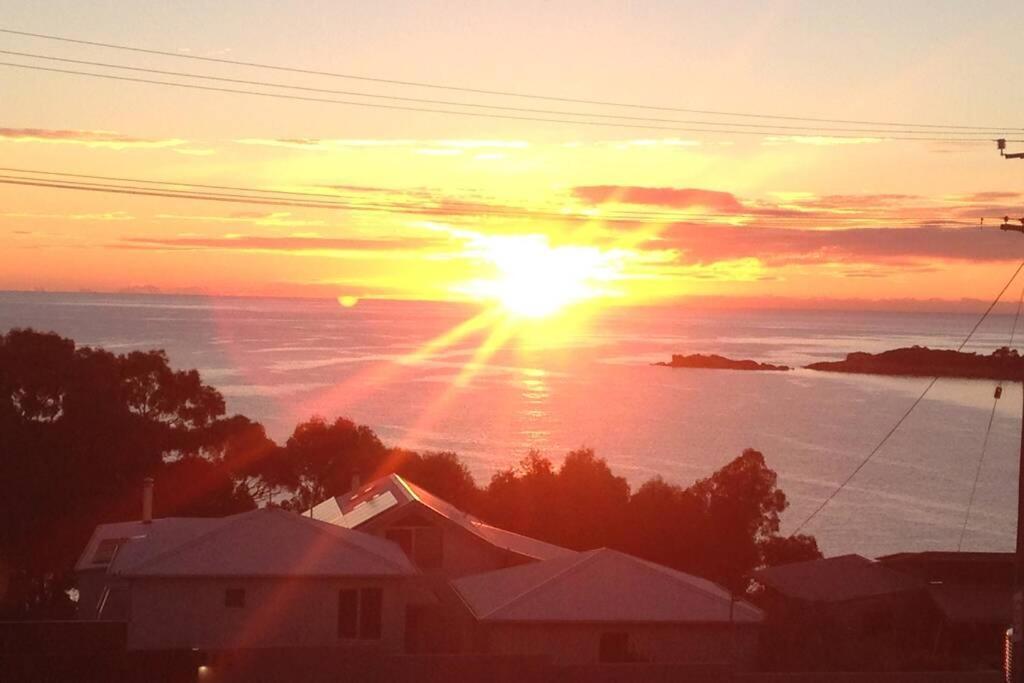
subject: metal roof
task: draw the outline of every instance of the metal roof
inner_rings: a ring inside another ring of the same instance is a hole
[[[764,617],[760,609],[740,600],[734,600],[728,591],[709,581],[616,551],[605,548],[457,579],[452,585],[478,620],[490,622],[521,622],[702,623],[759,623]]]
[[[787,597],[812,602],[837,602],[924,589],[923,582],[909,575],[896,571],[856,554],[849,554],[830,558],[786,564],[759,570],[752,574],[753,579]]]
[[[542,560],[576,555],[574,551],[493,526],[461,510],[396,474],[392,474],[376,480],[338,497],[328,499],[316,506],[309,512],[314,518],[340,526],[354,529],[370,522],[386,511],[418,504],[454,523],[491,545],[533,559]]]
[[[204,577],[219,576],[254,577],[284,576],[329,577],[354,576],[398,576],[415,574],[416,570],[397,545],[374,536],[324,523],[294,513],[265,508],[227,517],[212,519],[161,519],[148,524],[137,522],[101,526],[89,545],[95,547],[102,538],[115,538],[127,532],[133,534],[116,552],[107,570],[111,575],[128,576]],[[79,563],[89,568],[89,546]]]

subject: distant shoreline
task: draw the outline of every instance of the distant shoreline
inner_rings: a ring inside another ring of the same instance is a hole
[[[793,369],[787,366],[762,363],[751,360],[736,360],[713,354],[706,355],[702,354],[685,355],[679,354],[673,354],[671,361],[655,363],[652,365],[676,368],[691,368],[737,370],[750,371],[788,371]]]
[[[1004,346],[988,355],[951,350],[931,349],[920,345],[889,350],[876,354],[857,352],[848,354],[844,360],[811,363],[805,367],[810,370],[854,374],[865,374],[916,377],[944,377],[966,379],[984,379],[1017,381],[1024,380],[1024,359],[1014,350]]]

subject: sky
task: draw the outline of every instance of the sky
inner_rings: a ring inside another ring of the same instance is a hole
[[[0,27],[207,57],[404,81],[661,107],[644,109],[501,96],[260,69],[0,34],[1,62],[182,81],[186,78],[43,60],[42,56],[298,86],[303,97],[569,121],[490,118],[197,90],[0,66],[0,163],[7,177],[57,178],[30,171],[273,190],[345,205],[339,208],[213,201],[0,183],[0,289],[196,292],[214,294],[337,297],[348,306],[366,298],[497,301],[533,314],[586,298],[628,304],[715,297],[727,300],[959,300],[991,297],[1024,256],[1024,234],[999,232],[997,216],[1024,216],[1024,161],[1001,160],[987,132],[969,134],[978,142],[896,141],[860,129],[893,130],[891,126],[718,116],[675,109],[844,120],[991,127],[1024,138],[1024,62],[1013,53],[1024,12],[1020,2],[748,2],[375,3],[337,2],[0,2]],[[612,125],[582,124],[578,112],[613,114]],[[209,86],[287,92],[273,87],[189,80]],[[709,121],[763,125],[705,133]],[[854,127],[855,132],[818,132],[818,128]]]

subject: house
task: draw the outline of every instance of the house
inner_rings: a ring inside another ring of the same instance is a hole
[[[761,569],[752,574],[751,599],[766,611],[766,652],[773,668],[844,670],[872,670],[899,668],[931,647],[933,612],[924,582],[918,578],[895,570],[859,555],[849,554],[828,558],[794,563]]]
[[[383,539],[276,509],[261,509],[217,519],[165,519],[98,526],[78,563],[82,618],[125,621],[128,649],[192,649],[211,650],[257,648],[340,647],[394,653],[404,650],[406,605],[420,598],[416,583],[417,571],[398,546]]]
[[[927,551],[911,553],[900,553],[877,558],[880,564],[922,580],[927,584],[927,591],[938,617],[935,648],[947,657],[948,665],[960,668],[998,668],[1002,655],[1002,635],[1013,619],[1011,612],[1015,559],[1015,553]]]
[[[573,551],[492,526],[462,511],[395,473],[358,487],[343,495],[327,499],[307,512],[312,518],[345,528],[367,532],[397,543],[424,573],[445,577],[457,577],[485,572],[525,563],[575,555]]]
[[[759,626],[763,617],[761,610],[736,598],[714,583],[612,550],[598,549],[457,579],[452,585],[474,618],[474,651],[494,655],[546,655],[555,665],[580,665],[634,662],[675,663],[749,667],[755,658]]]

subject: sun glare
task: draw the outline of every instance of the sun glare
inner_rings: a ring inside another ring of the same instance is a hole
[[[474,281],[466,288],[474,297],[495,302],[512,317],[536,319],[549,317],[559,313],[567,307],[611,293],[608,286],[619,271],[618,260],[614,254],[590,246],[551,246],[545,236],[488,237],[483,243],[481,257],[495,268],[495,276],[491,279]]]

